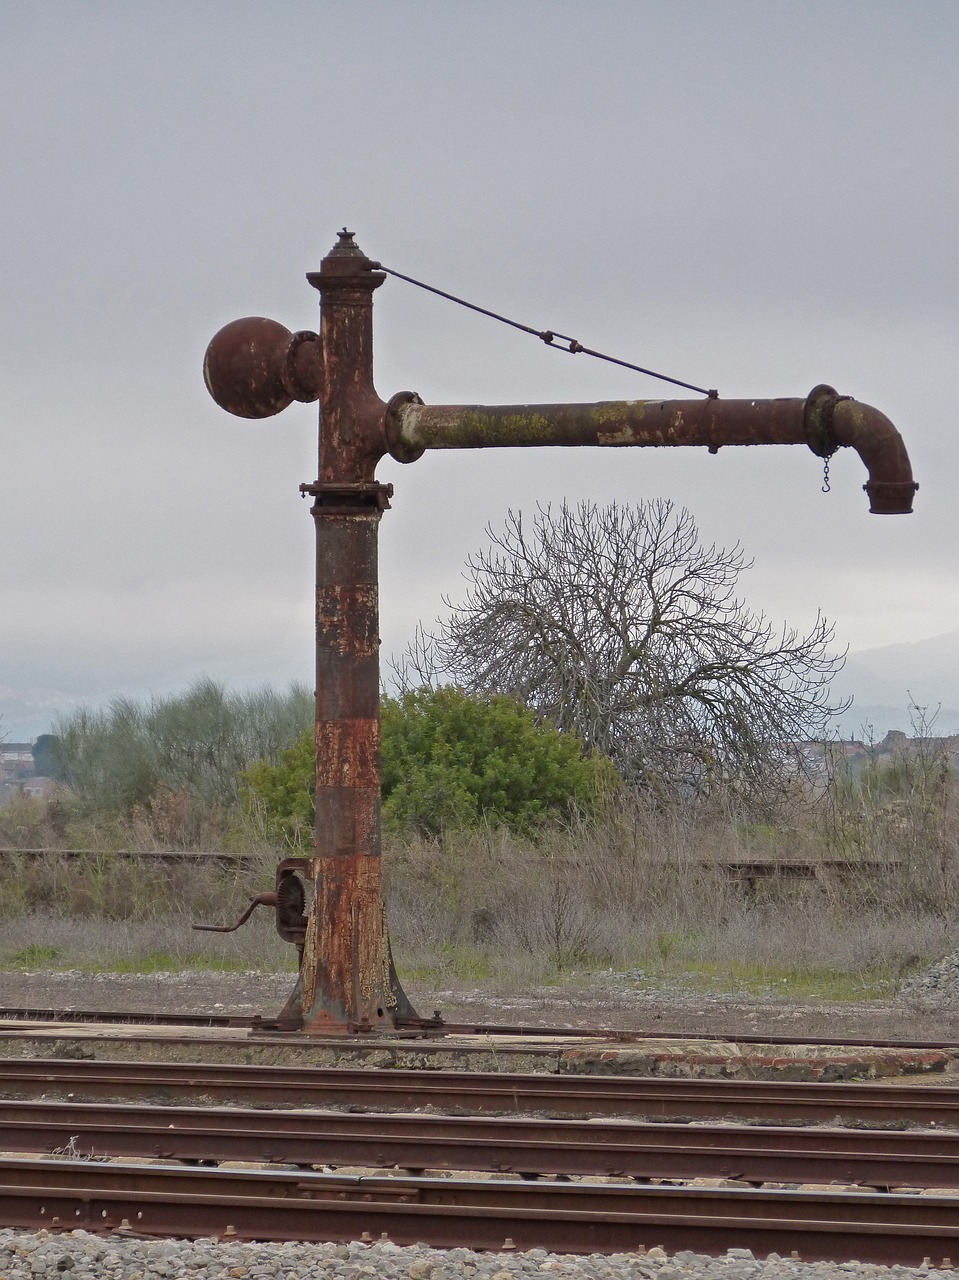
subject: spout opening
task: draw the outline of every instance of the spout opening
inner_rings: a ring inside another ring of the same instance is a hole
[[[895,481],[889,482],[871,481],[862,486],[870,500],[870,514],[888,515],[911,514],[913,510],[913,497],[919,487],[917,483],[910,481]]]

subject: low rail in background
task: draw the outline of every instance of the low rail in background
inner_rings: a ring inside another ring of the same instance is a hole
[[[188,863],[221,865],[225,867],[249,864],[262,860],[259,855],[221,851],[108,849],[104,850],[48,848],[0,848],[0,865],[20,859],[38,860],[49,859],[59,859],[75,861],[118,858],[131,861],[144,861],[166,863],[171,865]]]
[[[695,872],[712,872],[738,884],[748,891],[754,890],[759,883],[778,880],[819,882],[824,885],[862,876],[881,877],[900,874],[904,869],[903,861],[896,859],[845,859],[841,858],[777,859],[727,857],[723,858],[683,858],[674,864]],[[19,859],[40,860],[44,859],[85,860],[117,858],[175,865],[184,863],[237,867],[262,861],[266,855],[221,851],[163,850],[96,850],[45,848],[22,849],[0,848],[0,865]],[[672,861],[662,855],[649,856],[650,863],[664,865]],[[575,860],[570,860],[571,867],[576,865]]]

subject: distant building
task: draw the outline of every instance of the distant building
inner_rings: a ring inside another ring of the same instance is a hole
[[[48,800],[54,798],[59,785],[49,777],[37,775],[32,742],[0,742],[0,808],[8,805],[19,799],[26,798]]]
[[[59,789],[57,782],[49,777],[41,776],[32,776],[25,779],[18,784],[21,796],[44,800],[52,799]]]
[[[953,772],[959,774],[959,735],[911,738],[902,730],[890,730],[881,741],[869,743],[856,740],[833,740],[799,743],[796,748],[808,776],[815,780],[825,782],[836,773],[838,767],[855,776],[863,766],[870,764],[880,767],[888,767],[902,761],[939,761]]]
[[[8,781],[26,778],[33,774],[34,766],[32,743],[14,742],[1,742],[0,747],[0,781]]]

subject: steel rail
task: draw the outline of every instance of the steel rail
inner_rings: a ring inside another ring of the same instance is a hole
[[[707,857],[684,859],[684,866],[692,865],[699,869],[750,880],[773,878],[815,878],[834,874],[854,876],[895,874],[902,870],[902,860],[884,857],[855,859],[822,857],[815,858]],[[0,861],[20,858],[100,861],[114,859],[175,864],[218,863],[226,867],[263,864],[261,854],[215,850],[144,850],[116,849],[104,850],[48,847],[32,848],[0,847]],[[669,864],[670,858],[651,854],[648,861],[660,866]],[[582,859],[569,859],[572,866],[582,866]]]
[[[959,1125],[959,1089],[952,1087],[893,1086],[874,1084],[682,1079],[657,1077],[499,1073],[430,1070],[257,1066],[194,1063],[0,1058],[0,1096],[32,1097],[57,1091],[78,1097],[151,1098],[168,1101],[198,1097],[264,1105],[327,1106],[406,1111],[430,1107],[443,1111],[513,1113],[541,1112],[561,1116],[605,1116],[687,1118],[727,1116],[772,1121],[828,1122],[840,1118],[868,1125]]]
[[[5,1225],[27,1229],[114,1231],[132,1235],[223,1236],[242,1239],[318,1241],[372,1239],[384,1233],[398,1245],[425,1241],[437,1248],[462,1246],[488,1250],[541,1248],[574,1253],[642,1251],[648,1243],[718,1254],[732,1245],[750,1247],[756,1255],[796,1250],[807,1260],[855,1260],[919,1266],[924,1258],[946,1259],[959,1252],[959,1198],[869,1194],[640,1187],[632,1185],[542,1184],[310,1175],[266,1175],[246,1172],[153,1168],[68,1161],[0,1161],[0,1214]]]
[[[838,1183],[881,1189],[896,1187],[959,1188],[959,1133],[942,1131],[913,1133],[835,1129],[755,1128],[510,1119],[485,1117],[394,1116],[251,1110],[64,1103],[27,1104],[0,1101],[0,1151],[51,1154],[67,1151],[76,1158],[111,1157],[205,1161],[240,1161],[317,1166],[477,1171],[505,1173],[675,1179],[718,1177],[760,1184],[767,1182]]]
[[[701,1214],[713,1209],[718,1217],[732,1206],[747,1205],[751,1217],[817,1221],[825,1203],[834,1213],[836,1221],[908,1223],[915,1225],[947,1225],[959,1232],[959,1197],[902,1195],[862,1191],[643,1186],[628,1182],[530,1183],[510,1180],[462,1179],[289,1171],[186,1168],[177,1166],[56,1160],[25,1161],[0,1159],[0,1193],[23,1181],[55,1190],[80,1186],[96,1193],[129,1190],[147,1194],[165,1190],[182,1195],[193,1193],[311,1201],[314,1205],[350,1199],[404,1205],[471,1205],[495,1210],[507,1208],[581,1212],[636,1213],[652,1207],[682,1203],[685,1212]]]
[[[223,1015],[222,1023],[216,1021],[216,1015],[189,1015],[182,1020],[169,1013],[134,1015],[120,1014],[112,1023],[109,1016],[87,1018],[81,1010],[74,1019],[67,1010],[63,1020],[40,1017],[29,1019],[27,1010],[23,1018],[10,1018],[5,1026],[0,1025],[0,1041],[30,1041],[38,1038],[37,1026],[12,1024],[34,1022],[43,1025],[42,1037],[47,1039],[49,1027],[59,1027],[63,1036],[79,1039],[91,1038],[91,1028],[105,1025],[131,1027],[128,1033],[111,1037],[115,1045],[157,1044],[157,1037],[146,1033],[148,1027],[161,1026],[170,1030],[162,1042],[170,1044],[236,1047],[236,1037],[217,1038],[195,1034],[197,1029],[224,1030],[237,1028],[249,1031],[258,1046],[336,1049],[341,1055],[346,1048],[359,1056],[399,1047],[406,1049],[414,1041],[417,1055],[441,1054],[453,1051],[466,1055],[490,1053],[490,1042],[495,1039],[495,1052],[503,1056],[556,1054],[558,1041],[597,1041],[606,1044],[640,1044],[649,1039],[663,1040],[663,1033],[626,1032],[589,1029],[462,1024],[446,1024],[425,1030],[418,1018],[408,1026],[372,1037],[362,1032],[350,1039],[341,1035],[302,1034],[283,1030],[281,1024],[256,1017],[246,1019]],[[521,1036],[526,1043],[508,1043]],[[679,1039],[701,1038],[678,1035]],[[784,1044],[798,1043],[790,1038]],[[938,1045],[931,1051],[940,1052]]]
[[[0,1022],[34,1022],[74,1024],[102,1024],[148,1026],[152,1025],[221,1028],[251,1028],[258,1022],[258,1018],[245,1015],[196,1013],[164,1011],[132,1010],[122,1011],[24,1007],[0,1007]]]
[[[755,1034],[727,1034],[697,1030],[606,1028],[587,1028],[526,1024],[493,1024],[445,1021],[428,1031],[412,1026],[391,1036],[386,1040],[415,1038],[421,1041],[417,1051],[442,1053],[450,1048],[443,1036],[488,1036],[544,1038],[601,1039],[624,1043],[671,1040],[734,1044],[914,1050],[922,1052],[959,1051],[959,1040],[923,1041],[919,1040],[842,1037],[807,1037]],[[21,1007],[0,1007],[0,1022],[62,1023],[67,1027],[86,1024],[177,1027],[242,1028],[268,1033],[271,1021],[256,1015],[101,1010]],[[350,1042],[350,1048],[375,1052],[383,1047],[384,1039],[361,1036]],[[283,1033],[283,1045],[303,1043],[313,1047],[327,1042],[315,1036],[297,1038],[295,1034]],[[555,1046],[501,1046],[497,1052],[554,1052]],[[0,1028],[0,1039],[29,1033]],[[341,1035],[328,1041],[341,1050],[346,1042]],[[457,1045],[457,1051],[470,1052],[475,1046]],[[478,1045],[475,1052],[488,1052],[488,1045]]]
[[[239,852],[183,850],[142,850],[112,849],[108,850],[41,848],[0,848],[0,860],[59,858],[74,861],[86,861],[120,859],[127,861],[159,862],[174,865],[178,863],[189,864],[215,863],[225,868],[262,862],[259,855]]]

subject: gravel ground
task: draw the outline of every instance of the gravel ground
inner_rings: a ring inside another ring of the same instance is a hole
[[[959,1006],[959,950],[939,960],[924,972],[905,981],[901,989],[901,998],[915,1007],[925,1006],[931,1009],[944,1009],[950,1006]]]
[[[413,982],[406,987],[417,1008],[426,1015],[439,1008],[447,1020],[531,1026],[623,1028],[692,1037],[699,1033],[809,1038],[900,1039],[959,1042],[959,952],[912,981],[895,999],[857,1002],[799,1001],[769,993],[758,997],[734,991],[703,994],[638,972],[595,975],[588,982],[518,991],[454,983],[441,990]],[[291,973],[222,973],[204,972],[137,974],[0,971],[0,1006],[127,1011],[135,1009],[272,1015],[279,1010],[294,984]]]
[[[359,1280],[372,1276],[385,1280],[458,1280],[469,1276],[481,1280],[512,1280],[516,1277],[539,1277],[543,1280],[682,1280],[827,1280],[841,1274],[863,1280],[873,1277],[930,1277],[930,1269],[854,1264],[804,1263],[772,1254],[758,1261],[748,1249],[731,1249],[718,1259],[683,1251],[670,1256],[655,1247],[643,1253],[580,1256],[552,1255],[541,1249],[511,1253],[476,1253],[463,1249],[439,1251],[420,1245],[403,1248],[382,1241],[371,1245],[243,1244],[205,1239],[193,1241],[146,1241],[96,1236],[79,1230],[64,1235],[30,1234],[0,1229],[0,1280],[35,1280],[39,1277],[99,1277],[121,1280],[149,1280],[153,1277],[202,1277],[206,1280]],[[933,1273],[944,1280],[953,1280],[959,1273],[949,1269]]]

